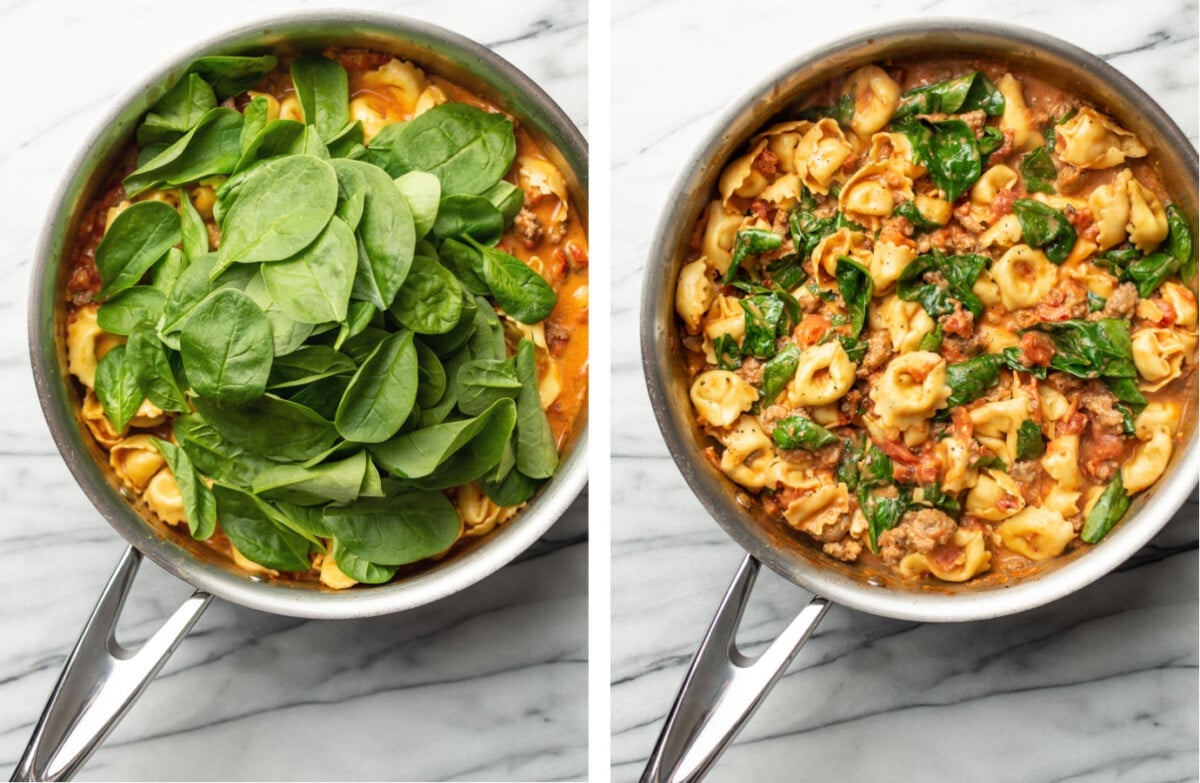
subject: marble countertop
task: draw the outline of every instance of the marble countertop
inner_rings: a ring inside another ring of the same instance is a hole
[[[975,781],[1177,781],[1197,779],[1197,498],[1195,493],[1146,550],[1092,586],[1043,608],[997,621],[942,625],[901,622],[834,607],[709,778],[710,782],[845,781],[905,779]],[[612,766],[614,781],[636,781],[693,654],[744,553],[706,514],[684,483],[662,442],[645,393],[638,349],[638,307],[643,268],[660,207],[685,160],[711,128],[716,112],[771,71],[813,47],[862,29],[916,16],[985,18],[1040,29],[1099,54],[1138,83],[1165,107],[1195,144],[1197,137],[1197,15],[1195,2],[944,2],[919,0],[800,3],[772,0],[751,4],[618,0],[613,9],[613,390],[613,416],[612,667]],[[763,569],[739,638],[752,649],[773,638],[808,600],[806,592]]]
[[[514,564],[458,595],[415,611],[363,621],[313,622],[264,614],[215,601],[146,693],[79,776],[83,779],[559,780],[584,778],[587,771],[587,515],[585,494],[539,544]],[[0,0],[0,60],[5,108],[0,134],[0,359],[0,548],[6,553],[0,573],[0,769],[6,777],[15,765],[63,663],[125,544],[90,505],[55,450],[36,399],[27,356],[25,320],[28,277],[38,233],[65,168],[112,98],[176,51],[214,34],[288,10],[340,6],[405,14],[449,27],[492,47],[538,81],[587,132],[587,8],[566,0],[531,0],[517,9],[462,0],[359,1],[354,3],[213,0],[186,5],[138,0],[40,3]],[[145,639],[191,590],[149,563],[143,567],[123,616],[121,640]]]

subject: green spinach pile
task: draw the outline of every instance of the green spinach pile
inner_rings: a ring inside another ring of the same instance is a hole
[[[385,583],[401,566],[442,552],[458,538],[460,521],[444,490],[475,481],[500,506],[526,502],[557,469],[558,452],[539,398],[533,343],[523,339],[511,357],[493,301],[522,324],[540,323],[557,304],[554,290],[528,266],[495,246],[523,203],[523,192],[503,178],[516,156],[513,123],[465,104],[447,103],[406,122],[388,126],[366,147],[360,122],[349,122],[347,73],[336,61],[302,55],[289,68],[306,123],[268,118],[267,98],[253,97],[242,114],[217,102],[245,91],[278,65],[274,57],[205,57],[149,111],[136,133],[142,154],[123,184],[130,198],[154,189],[179,188],[179,211],[159,200],[138,201],[118,215],[95,251],[101,279],[99,326],[129,340],[103,357],[97,369],[95,392],[114,428],[123,429],[146,399],[173,414],[176,444],[155,440],[179,486],[191,535],[204,540],[220,525],[239,552],[262,566],[290,572],[309,570],[311,553],[327,549],[341,570],[360,583]],[[213,216],[220,230],[219,250],[211,250],[207,226],[181,187],[220,175]]]

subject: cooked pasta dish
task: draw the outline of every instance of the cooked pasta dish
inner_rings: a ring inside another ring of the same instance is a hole
[[[675,302],[695,417],[711,439],[707,455],[730,480],[753,493],[769,517],[812,539],[828,556],[931,584],[1020,575],[1042,562],[1099,542],[1125,514],[1134,496],[1155,484],[1178,444],[1184,412],[1195,404],[1197,335],[1196,262],[1191,221],[1163,190],[1146,144],[1103,110],[1042,79],[987,60],[927,59],[863,66],[807,97],[796,110],[758,133],[719,173],[716,191],[696,223],[677,283]]]
[[[512,518],[553,474],[583,415],[587,382],[587,241],[582,217],[562,173],[514,119],[463,88],[387,53],[334,47],[321,53],[202,57],[143,115],[132,143],[78,225],[67,274],[66,360],[80,397],[80,417],[106,456],[126,497],[169,534],[202,540],[254,578],[318,580],[332,590],[391,581],[472,545]]]

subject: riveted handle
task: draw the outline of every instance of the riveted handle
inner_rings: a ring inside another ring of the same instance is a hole
[[[197,589],[139,650],[129,650],[116,642],[115,629],[142,557],[136,549],[129,546],[115,569],[66,664],[54,688],[26,749],[12,776],[13,781],[46,781],[69,780],[86,762],[134,703],[199,618],[211,600],[211,595]]]
[[[736,648],[736,634],[760,566],[758,560],[748,555],[742,563],[723,599],[686,675],[641,779],[642,783],[693,783],[702,779],[745,725],[808,638],[829,607],[829,601],[815,596],[771,645],[756,658],[748,658]]]

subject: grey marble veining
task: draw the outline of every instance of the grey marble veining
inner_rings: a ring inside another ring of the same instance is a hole
[[[558,780],[584,778],[587,770],[587,522],[585,493],[542,541],[512,565],[455,597],[410,612],[362,621],[319,622],[277,617],[215,601],[154,683],[82,773],[81,779]],[[0,132],[0,398],[0,546],[6,554],[0,573],[0,771],[8,776],[96,598],[125,545],[92,508],[58,456],[40,413],[28,365],[25,330],[28,275],[38,233],[52,195],[76,149],[115,96],[172,53],[213,34],[292,9],[343,7],[390,12],[430,20],[490,45],[541,84],[585,130],[587,126],[587,8],[571,0],[527,0],[518,8],[475,2],[239,2],[216,0],[193,4],[116,0],[108,3],[0,2],[0,65],[5,112]],[[147,638],[191,590],[152,564],[144,564],[123,617],[119,639],[134,642]]]
[[[1030,612],[990,622],[926,626],[834,607],[747,727],[709,776],[710,781],[858,781],[904,779],[972,781],[1180,781],[1197,779],[1197,500],[1195,493],[1148,547],[1111,575],[1063,600]],[[917,16],[975,17],[1010,22],[1057,35],[1106,58],[1164,106],[1194,143],[1198,140],[1197,11],[1195,2],[1127,2],[1051,3],[1029,0],[1001,3],[937,1],[730,4],[619,0],[613,10],[613,338],[613,417],[612,670],[613,780],[636,781],[697,646],[743,554],[694,499],[662,443],[644,388],[637,335],[641,279],[653,230],[671,185],[720,110],[767,73],[811,48],[868,27]],[[774,638],[810,596],[764,568],[743,623],[739,644],[753,652]]]

